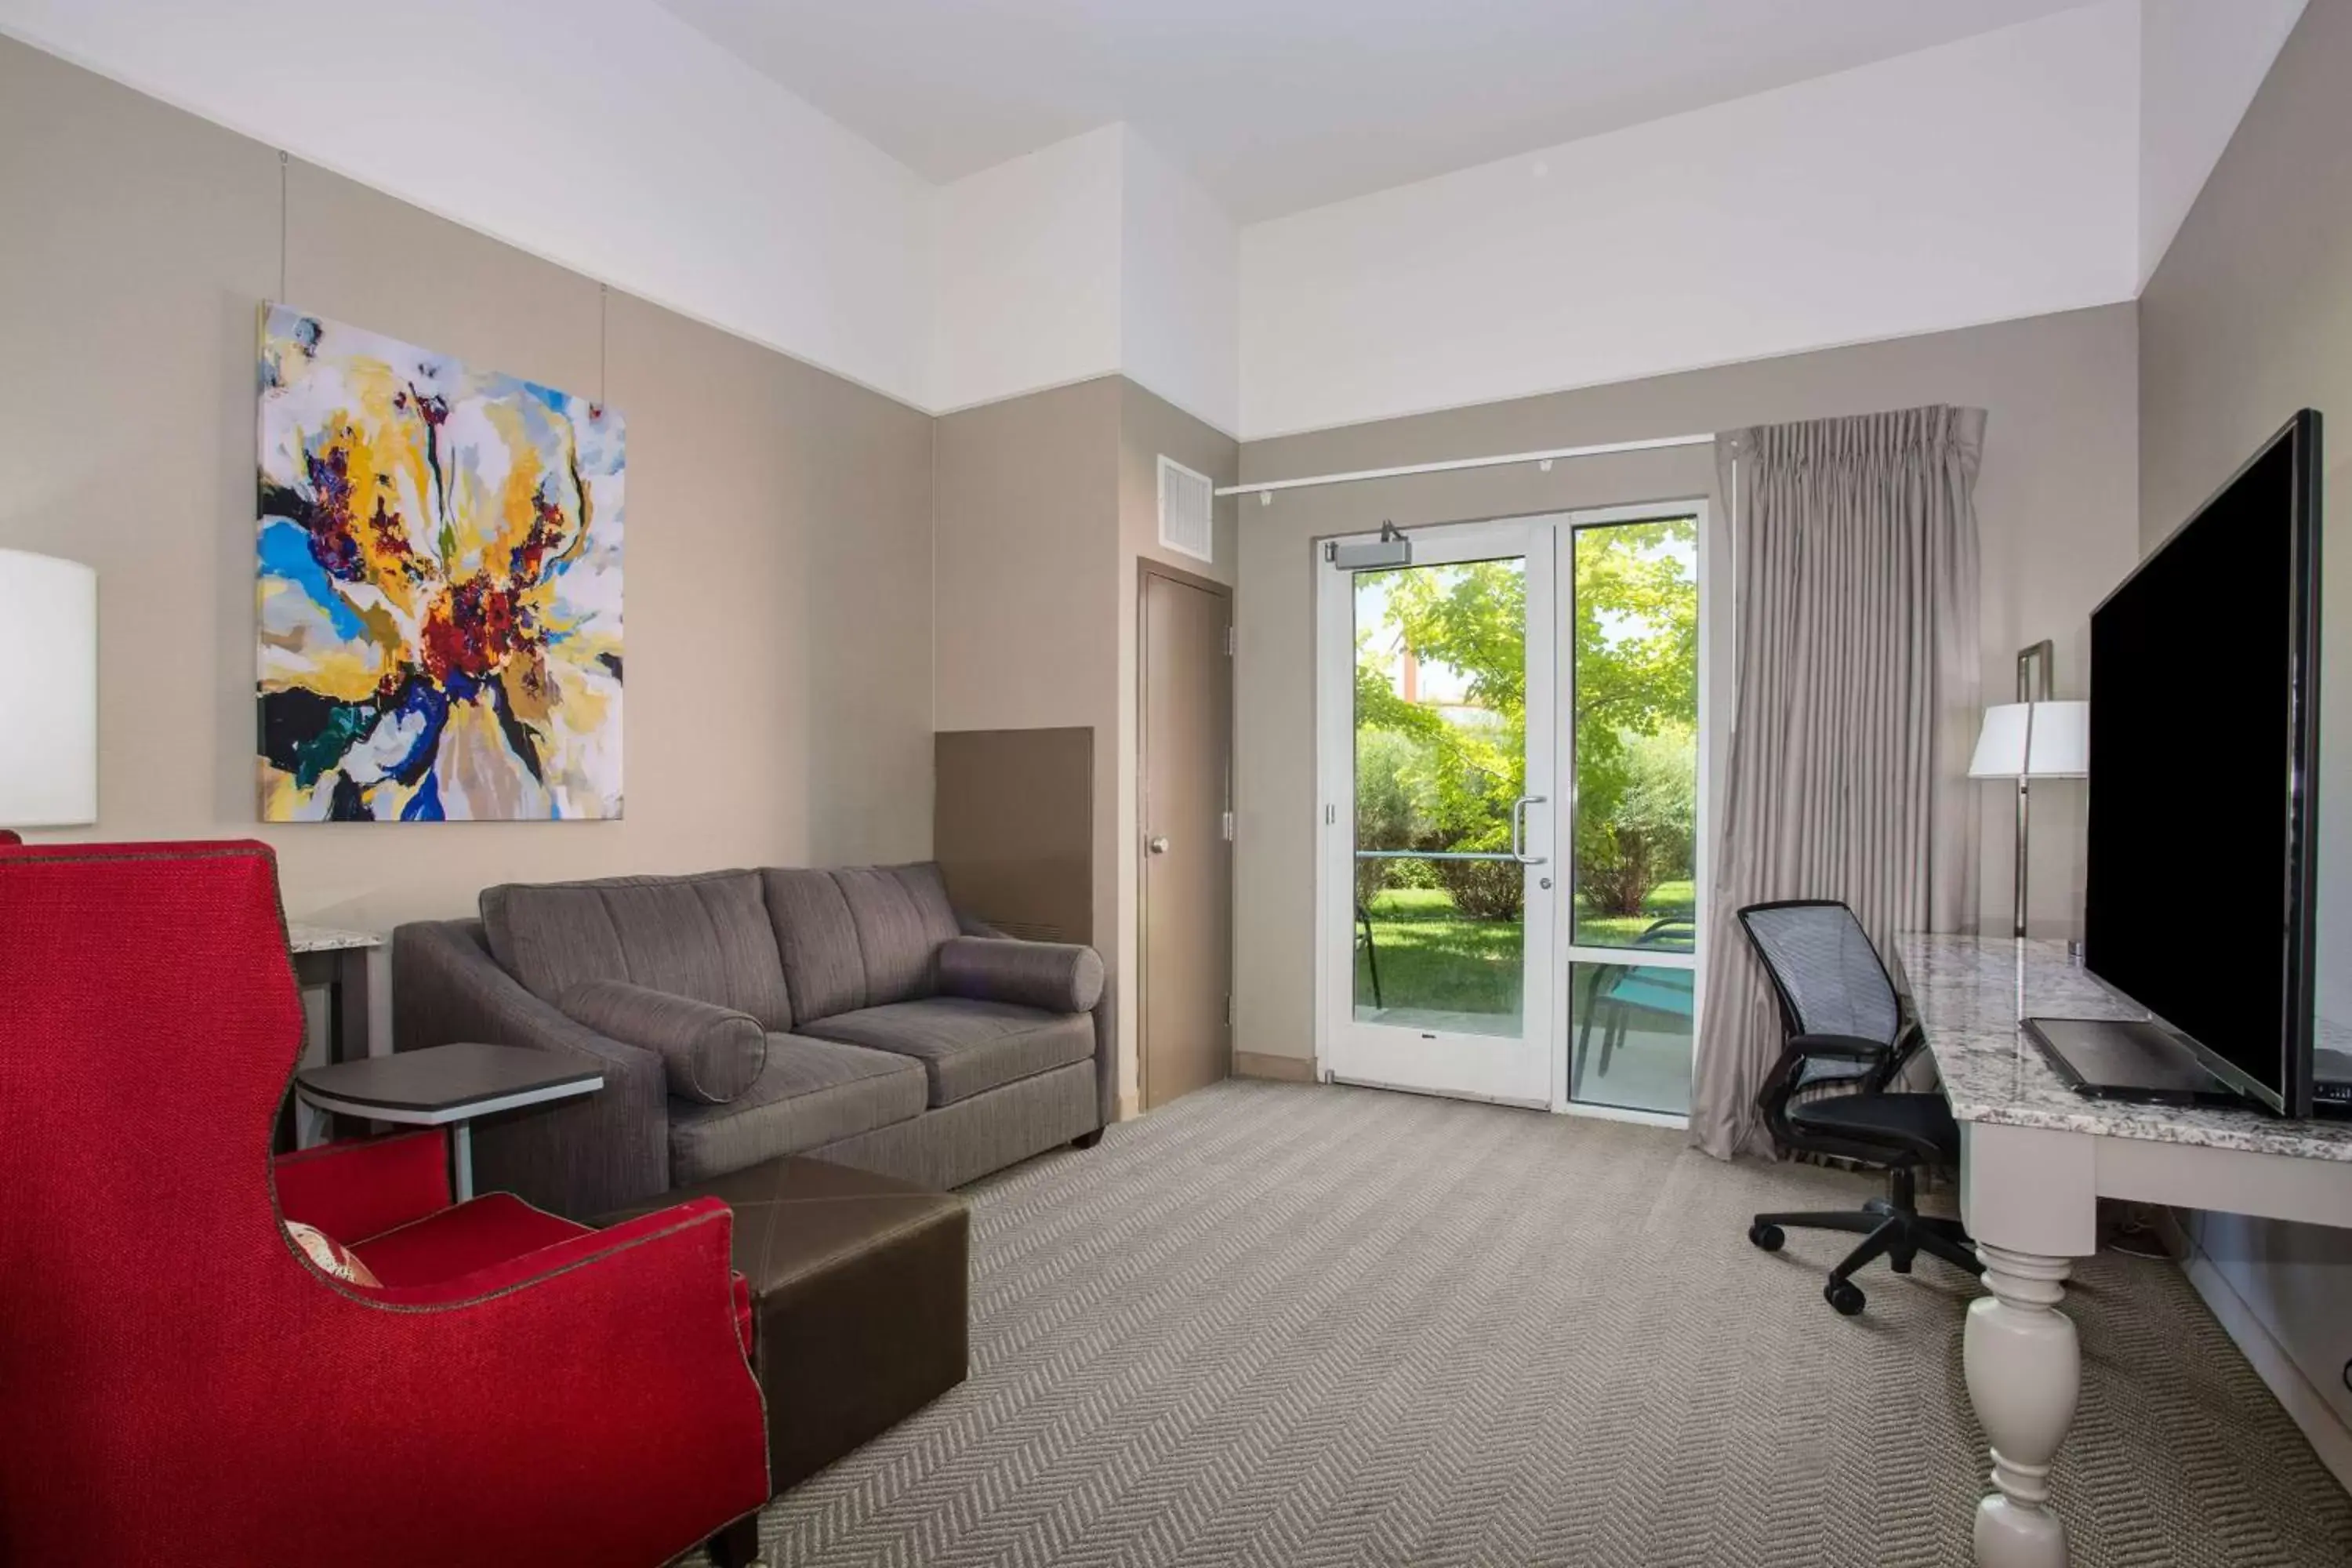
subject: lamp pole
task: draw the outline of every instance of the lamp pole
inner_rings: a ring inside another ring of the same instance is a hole
[[[2028,855],[2030,815],[2030,769],[2032,758],[2032,702],[2054,700],[2054,642],[2046,638],[2018,652],[2016,667],[2016,700],[2028,705],[2024,764],[2016,780],[2016,819],[2013,919],[2013,938],[2021,940],[2027,935]],[[2039,693],[2034,691],[2034,677],[2038,666]]]
[[[88,564],[0,547],[0,844],[22,843],[16,828],[87,826],[97,818],[98,718],[98,581]]]

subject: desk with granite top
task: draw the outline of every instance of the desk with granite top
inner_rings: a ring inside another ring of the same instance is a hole
[[[1984,1259],[1987,1295],[1971,1303],[1962,1345],[1966,1388],[1990,1447],[1992,1492],[1979,1505],[1974,1529],[1975,1561],[1983,1568],[2063,1568],[2068,1557],[2063,1526],[2051,1504],[2047,1477],[2073,1418],[2081,1382],[2074,1326],[2060,1309],[2073,1259],[2096,1252],[2095,1204],[2101,1196],[2352,1228],[2352,1122],[2284,1121],[2257,1111],[2184,1108],[2084,1098],[2061,1079],[2021,1025],[2025,1016],[2145,1018],[2147,1014],[2091,976],[2055,942],[1916,933],[1897,938],[1898,985],[1909,997],[1962,1135],[1961,1215]]]

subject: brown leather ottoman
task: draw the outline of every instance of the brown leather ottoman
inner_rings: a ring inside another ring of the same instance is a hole
[[[766,1398],[772,1489],[778,1494],[902,1420],[966,1378],[968,1368],[969,1215],[964,1200],[896,1179],[802,1157],[783,1157],[661,1196],[600,1218],[603,1226],[698,1196],[717,1196],[733,1207],[733,1264],[749,1283],[754,1318],[753,1364]]]

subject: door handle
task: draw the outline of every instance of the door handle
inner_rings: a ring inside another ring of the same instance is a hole
[[[1147,847],[1150,853],[1155,855],[1162,855],[1168,852],[1171,847],[1171,841],[1168,837],[1155,835],[1147,839]]]
[[[1520,863],[1530,866],[1545,864],[1547,857],[1527,855],[1524,847],[1524,817],[1526,808],[1531,805],[1545,804],[1548,797],[1524,795],[1514,801],[1511,810],[1511,856]]]

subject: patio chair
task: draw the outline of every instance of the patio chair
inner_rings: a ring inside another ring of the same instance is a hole
[[[1589,1061],[1593,1026],[1600,1020],[1602,1027],[1601,1052],[1593,1076],[1606,1076],[1614,1051],[1622,1046],[1633,1014],[1645,1013],[1688,1024],[1695,1012],[1695,971],[1661,970],[1632,964],[1601,964],[1592,966],[1580,1027],[1577,1060],[1580,1083],[1583,1066]],[[1696,928],[1689,917],[1672,916],[1654,921],[1633,940],[1633,948],[1662,949],[1680,938],[1675,951],[1686,951]]]
[[[1384,1006],[1378,965],[1377,948],[1371,919],[1367,906],[1359,900],[1354,905],[1359,930],[1356,943],[1365,953],[1375,1008]]]

